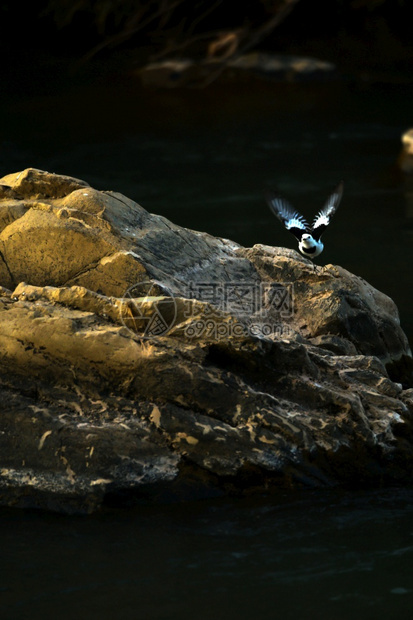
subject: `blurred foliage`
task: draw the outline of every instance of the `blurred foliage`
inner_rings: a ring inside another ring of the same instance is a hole
[[[408,0],[352,0],[351,7],[355,9],[367,9],[373,11],[377,8],[385,4],[390,5],[398,5],[402,7],[407,5]]]
[[[138,26],[143,28],[151,22],[157,22],[159,26],[163,26],[174,18],[178,18],[185,22],[186,26],[191,28],[198,23],[213,14],[213,19],[220,21],[226,16],[226,22],[239,21],[252,16],[264,13],[272,13],[291,3],[291,0],[248,0],[242,3],[231,0],[200,0],[196,1],[192,0],[78,0],[74,2],[70,0],[49,0],[47,11],[53,15],[56,25],[61,28],[70,24],[76,16],[81,14],[89,16],[100,34],[107,34],[119,27],[126,31],[131,32]]]
[[[87,60],[105,51],[112,53],[115,48],[127,52],[122,57],[135,66],[163,59],[187,57],[196,60],[211,60],[225,62],[230,58],[254,49],[293,53],[314,53],[335,61],[339,53],[343,59],[351,56],[345,45],[352,49],[352,58],[358,57],[358,62],[395,60],[411,47],[411,24],[413,0],[243,0],[118,0],[40,0],[25,4],[15,0],[1,0],[0,5],[0,49],[13,58],[23,54],[22,50],[40,48],[50,52]],[[370,45],[371,53],[367,54],[361,44]],[[113,59],[122,62],[121,53]]]
[[[55,24],[60,29],[86,22],[93,27],[100,41],[90,52],[89,57],[105,48],[111,48],[130,41],[131,45],[148,46],[154,47],[156,57],[162,57],[184,50],[191,55],[207,57],[210,52],[210,44],[216,41],[218,45],[223,36],[233,32],[232,46],[228,46],[227,51],[229,55],[253,46],[268,35],[290,12],[300,0],[248,0],[241,2],[229,0],[59,0],[49,0],[47,13],[52,16]]]

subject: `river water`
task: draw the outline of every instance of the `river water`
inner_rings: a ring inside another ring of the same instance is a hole
[[[309,491],[298,493],[282,493],[278,496],[232,500],[212,500],[169,505],[136,507],[131,510],[89,517],[68,517],[1,510],[0,538],[1,559],[0,612],[1,620],[19,620],[47,618],[105,620],[193,620],[242,620],[279,618],[297,620],[397,620],[409,617],[413,604],[413,491],[392,489],[372,492]]]
[[[408,182],[399,176],[395,167],[402,133],[413,124],[411,91],[397,87],[371,88],[345,84],[268,85],[224,89],[215,85],[208,91],[143,93],[133,80],[78,81],[72,86],[45,84],[29,93],[15,94],[0,103],[3,121],[0,156],[0,175],[30,166],[83,178],[96,188],[123,192],[149,210],[166,216],[178,224],[232,239],[244,245],[259,243],[295,247],[295,242],[269,212],[262,195],[266,187],[276,187],[310,220],[339,180],[346,182],[343,203],[324,237],[325,249],[319,264],[337,263],[369,281],[396,301],[405,331],[413,341],[412,287],[413,231]],[[0,509],[0,619],[62,618],[169,620],[287,619],[372,620],[405,618],[413,606],[413,491],[404,489],[387,489],[371,492],[308,491],[268,497],[140,506],[130,510],[79,518]]]

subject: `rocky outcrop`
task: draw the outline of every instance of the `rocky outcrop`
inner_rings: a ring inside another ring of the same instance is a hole
[[[401,135],[402,148],[397,160],[397,164],[402,173],[411,174],[413,171],[413,129],[409,129]]]
[[[230,241],[179,227],[160,216],[153,215],[119,193],[97,191],[80,180],[31,169],[1,178],[0,227],[0,503],[88,513],[107,503],[146,498],[193,497],[295,485],[378,484],[387,481],[411,482],[413,393],[411,353],[393,301],[361,279],[334,265],[316,268],[293,250],[260,246],[246,249]]]
[[[184,58],[169,59],[162,61],[150,63],[139,70],[139,76],[144,86],[155,88],[168,88],[204,86],[217,79],[223,82],[251,83],[251,79],[281,82],[294,82],[321,81],[330,80],[337,77],[336,67],[328,62],[309,57],[278,55],[261,52],[253,52],[234,58],[224,60],[212,58],[201,61]]]

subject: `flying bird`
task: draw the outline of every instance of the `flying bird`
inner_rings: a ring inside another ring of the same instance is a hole
[[[298,239],[300,252],[305,256],[312,259],[320,255],[324,248],[324,245],[321,240],[321,236],[329,224],[340,203],[343,191],[343,182],[340,182],[336,189],[328,198],[324,206],[316,216],[311,227],[307,222],[303,216],[297,211],[284,199],[274,192],[270,191],[266,193],[266,198],[270,208],[274,214],[284,225],[286,229],[290,232]]]

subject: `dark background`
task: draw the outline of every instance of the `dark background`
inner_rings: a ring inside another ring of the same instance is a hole
[[[413,338],[411,267],[413,260],[412,177],[401,174],[397,166],[402,133],[413,126],[413,79],[412,2],[408,0],[256,0],[247,2],[199,0],[106,1],[102,0],[19,2],[0,2],[0,176],[31,167],[82,178],[98,189],[120,191],[151,211],[164,215],[179,225],[229,238],[246,246],[256,243],[296,247],[295,242],[271,215],[263,197],[265,186],[275,187],[311,220],[341,178],[346,182],[343,203],[325,237],[321,264],[336,263],[361,276],[397,301],[405,331]],[[150,89],[142,85],[139,70],[155,60],[185,57],[202,63],[208,56],[209,45],[225,32],[239,34],[237,53],[260,51],[271,53],[310,56],[335,64],[334,79],[300,82],[251,78],[240,83],[219,78],[209,84],[169,89]],[[261,35],[267,23],[279,15],[279,23]]]
[[[30,166],[82,178],[98,189],[119,190],[151,211],[167,216],[178,224],[230,238],[244,244],[263,243],[296,247],[295,241],[272,216],[263,198],[263,186],[275,186],[310,219],[342,177],[345,182],[343,201],[326,235],[321,264],[336,263],[364,278],[397,301],[404,328],[413,342],[411,267],[413,263],[413,191],[411,177],[401,175],[397,167],[401,133],[413,125],[412,0],[301,0],[278,26],[252,50],[309,55],[335,63],[338,73],[333,81],[298,84],[252,81],[245,84],[214,82],[206,89],[146,90],[136,71],[177,41],[183,46],[188,40],[188,28],[213,0],[181,2],[167,24],[153,21],[130,37],[140,9],[156,10],[160,2],[106,2],[99,0],[24,2],[0,2],[0,177]],[[136,510],[84,518],[2,509],[1,514],[0,616],[12,619],[63,618],[172,620],[190,618],[311,618],[343,620],[406,618],[412,608],[412,491],[348,492],[322,488],[319,492],[277,494],[275,498],[252,498],[141,507]],[[226,0],[197,25],[195,41],[181,53],[201,61],[207,54],[206,44],[221,30],[242,30],[248,36],[285,5],[283,1],[244,2]],[[204,32],[212,33],[209,39],[198,38]]]
[[[35,88],[47,89],[51,78],[64,80],[84,72],[90,76],[116,66],[116,72],[127,72],[163,53],[173,43],[187,43],[180,50],[171,52],[168,57],[179,55],[201,58],[205,57],[207,45],[218,32],[240,30],[247,35],[243,43],[248,42],[248,33],[258,29],[288,4],[288,0],[258,0],[240,3],[232,0],[217,2],[184,0],[177,2],[122,0],[111,2],[84,0],[75,3],[68,0],[46,0],[29,3],[10,1],[0,3],[0,39],[2,86],[13,90]],[[391,81],[410,77],[413,48],[411,33],[412,3],[407,0],[301,0],[294,3],[288,15],[257,44],[257,48],[280,52],[312,54],[338,64],[341,71],[357,78],[384,79],[385,73]],[[167,18],[152,18],[163,5],[172,7]],[[92,51],[94,63],[87,59]]]

